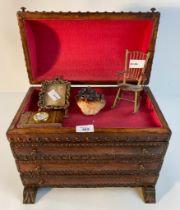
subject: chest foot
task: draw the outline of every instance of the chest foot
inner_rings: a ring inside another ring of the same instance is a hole
[[[24,187],[23,196],[23,203],[26,204],[31,204],[35,203],[35,201],[37,190],[39,188],[33,187]]]
[[[145,203],[156,203],[156,202],[155,187],[153,186],[151,187],[143,187],[142,190]]]

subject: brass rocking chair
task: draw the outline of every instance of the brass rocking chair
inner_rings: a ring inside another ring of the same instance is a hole
[[[112,108],[115,108],[117,104],[120,99],[126,100],[134,103],[134,110],[135,114],[139,109],[140,103],[140,93],[143,89],[143,85],[146,79],[145,74],[145,72],[148,60],[150,56],[150,52],[146,53],[138,51],[128,51],[128,49],[126,49],[125,62],[125,70],[122,72],[118,72],[118,78],[117,85],[118,89]],[[122,97],[122,92],[125,91],[130,91],[134,92],[134,100],[130,100]]]

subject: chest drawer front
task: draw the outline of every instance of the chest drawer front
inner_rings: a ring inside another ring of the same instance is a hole
[[[114,145],[108,146],[98,145],[81,145],[77,144],[73,145],[66,144],[62,146],[58,144],[46,144],[48,143],[40,145],[38,144],[30,145],[32,144],[17,145],[13,145],[12,148],[15,158],[19,160],[53,159],[60,160],[94,160],[92,159],[99,160],[107,160],[126,159],[137,158],[135,159],[142,158],[148,158],[155,157],[159,158],[163,157],[166,151],[167,145],[166,143],[138,143],[124,143],[113,146]]]
[[[138,176],[132,175],[80,175],[76,176],[72,175],[67,176],[59,175],[43,175],[41,176],[37,175],[31,176],[22,174],[21,177],[22,181],[25,186],[46,187],[103,187],[124,186],[139,186],[137,187],[144,186],[150,186],[155,184],[157,180],[158,176],[158,175],[153,174],[149,175],[136,175]]]
[[[95,163],[89,162],[80,162],[82,163],[77,162],[57,161],[17,161],[17,165],[20,172],[20,173],[29,174],[47,174],[72,175],[72,174],[76,175],[81,174],[114,174],[131,174],[136,173],[140,174],[151,173],[159,172],[162,162],[161,160],[157,160],[155,161],[109,161],[93,162]]]

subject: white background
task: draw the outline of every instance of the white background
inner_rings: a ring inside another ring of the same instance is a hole
[[[180,68],[180,1],[176,0],[157,0],[155,1],[129,0],[124,1],[118,0],[39,0],[0,0],[0,103],[0,166],[1,170],[0,175],[0,209],[51,209],[94,209],[128,209],[139,210],[143,209],[164,210],[168,209],[179,210],[180,206],[180,129],[180,114],[179,110],[180,104]],[[42,190],[38,193],[36,205],[22,205],[22,185],[10,149],[9,144],[5,136],[6,130],[19,106],[22,99],[29,86],[24,59],[16,17],[16,13],[22,5],[28,8],[28,10],[65,11],[148,11],[151,7],[155,7],[161,12],[161,16],[155,54],[152,71],[150,86],[173,133],[157,185],[157,204],[149,205],[143,203],[135,189],[125,188],[87,189],[52,189]]]

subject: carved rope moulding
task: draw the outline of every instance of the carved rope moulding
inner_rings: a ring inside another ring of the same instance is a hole
[[[21,172],[22,175],[26,175],[31,177],[45,175],[57,175],[55,176],[62,175],[96,175],[127,175],[127,172],[130,175],[142,175],[142,174],[146,176],[151,175],[158,175],[159,170],[151,170],[145,169],[147,170],[130,170],[126,171],[120,170],[107,170],[93,171],[89,170],[81,171],[64,170],[60,171],[56,170],[52,171],[48,171],[42,170],[34,172],[36,171]]]
[[[37,146],[43,147],[41,146],[46,147],[77,147],[81,146],[80,147],[103,146],[131,146],[135,147],[144,146],[151,146],[155,147],[159,146],[163,146],[167,145],[166,143],[156,142],[138,142],[128,143],[124,142],[116,143],[109,143],[103,144],[91,143],[87,144],[83,143],[51,143],[43,142],[35,143],[31,143],[23,142],[25,143],[20,142],[17,144],[13,142],[12,144],[11,142],[11,146],[16,148],[27,147],[39,147]]]
[[[153,134],[150,135],[145,137],[140,135],[135,135],[137,136],[132,135],[128,136],[102,136],[83,136],[85,135],[79,136],[73,136],[75,135],[69,136],[61,134],[61,137],[31,137],[31,138],[23,136],[17,137],[16,138],[10,137],[9,140],[11,142],[53,142],[84,142],[82,143],[89,142],[110,142],[114,142],[127,141],[125,142],[134,141],[167,141],[167,137],[166,135],[162,136],[153,135]]]
[[[120,161],[129,160],[127,161],[136,160],[142,160],[143,157],[143,160],[146,160],[151,157],[150,162],[155,162],[152,160],[152,156],[156,161],[162,160],[164,155],[157,155],[151,156],[153,155],[145,156],[135,156],[137,155],[131,156],[126,156],[120,155],[109,157],[99,156],[95,156],[81,157],[83,156],[76,157],[63,155],[65,156],[57,155],[46,155],[38,157],[34,156],[22,155],[15,155],[15,156],[17,160],[28,161],[35,160],[39,161],[44,160],[52,160],[59,161],[57,160],[68,161],[78,162],[95,163],[102,162],[106,163],[109,160]]]

